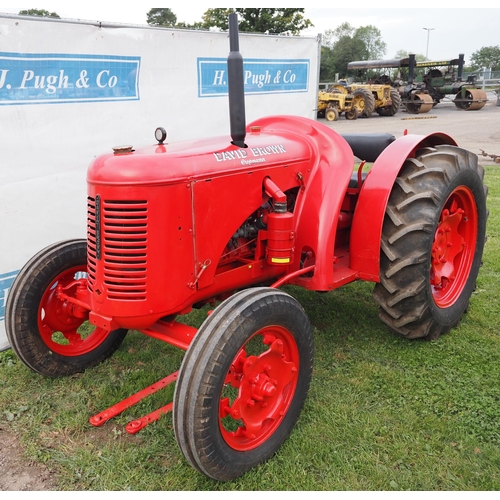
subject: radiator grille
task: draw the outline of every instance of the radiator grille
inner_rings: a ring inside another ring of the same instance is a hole
[[[94,198],[88,197],[88,224],[87,228],[88,250],[88,280],[90,291],[94,290],[96,283],[96,272],[98,264],[103,266],[104,285],[107,291],[107,298],[117,300],[146,300],[147,259],[148,227],[148,212],[147,201],[141,200],[134,201],[110,200],[99,201],[98,197]],[[99,204],[101,209],[99,214]]]

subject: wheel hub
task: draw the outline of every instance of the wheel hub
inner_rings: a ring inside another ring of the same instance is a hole
[[[41,337],[50,350],[64,356],[78,356],[89,352],[98,346],[107,336],[108,332],[100,328],[95,328],[87,334],[80,333],[79,329],[88,317],[88,311],[83,311],[71,301],[61,298],[61,292],[64,288],[73,297],[78,297],[78,286],[82,280],[75,279],[78,273],[86,272],[85,266],[79,266],[63,272],[54,279],[43,295],[39,305],[38,318],[38,325]]]
[[[235,449],[248,450],[258,446],[265,441],[279,424],[285,415],[292,398],[297,378],[298,370],[297,361],[287,360],[284,341],[273,336],[266,335],[262,343],[269,344],[269,349],[257,356],[248,356],[243,348],[236,357],[226,378],[226,382],[238,389],[238,394],[231,405],[229,398],[221,399],[220,409],[221,429],[225,440]],[[227,430],[222,424],[222,419],[229,417],[238,423],[237,429],[233,431]]]
[[[432,283],[434,287],[444,287],[443,280],[454,281],[457,270],[454,264],[456,258],[464,249],[465,241],[458,231],[458,227],[463,218],[464,211],[458,208],[454,214],[448,210],[444,210],[442,214],[442,220],[438,227],[432,249],[433,268],[434,272]]]
[[[430,282],[435,303],[442,308],[451,306],[461,294],[467,282],[474,257],[476,242],[478,216],[473,193],[466,186],[460,186],[449,197],[441,214],[439,223],[435,233],[431,254]]]

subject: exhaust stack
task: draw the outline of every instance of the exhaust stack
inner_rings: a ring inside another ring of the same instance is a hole
[[[230,131],[233,145],[240,147],[246,147],[245,143],[246,127],[245,111],[244,88],[243,59],[239,51],[238,22],[238,17],[236,13],[231,13],[229,16],[229,26],[230,52],[227,59],[229,108],[230,118]]]
[[[415,58],[415,54],[409,54],[409,69],[408,80],[408,84],[412,84],[414,79]]]
[[[459,54],[459,59],[458,68],[457,73],[458,71],[457,77],[457,79],[460,83],[462,80],[463,71],[464,63],[464,54]]]

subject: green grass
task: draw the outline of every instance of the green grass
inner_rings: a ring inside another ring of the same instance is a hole
[[[124,432],[126,423],[171,401],[173,388],[166,388],[98,429],[88,424],[88,418],[179,368],[183,351],[136,333],[130,333],[117,353],[105,363],[81,375],[53,380],[32,373],[9,351],[0,354],[0,424],[19,435],[27,459],[43,463],[57,472],[59,490],[363,490],[427,491],[454,490],[500,490],[500,313],[497,301],[500,294],[500,169],[487,167],[486,182],[489,186],[488,206],[490,213],[483,265],[470,306],[459,327],[434,342],[408,341],[391,333],[379,320],[369,283],[358,282],[327,294],[320,294],[293,287],[285,288],[303,304],[314,326],[316,354],[312,384],[305,407],[289,439],[272,459],[232,482],[220,483],[200,475],[185,461],[175,441],[170,414],[133,436]],[[203,321],[203,310],[187,319],[195,325]]]

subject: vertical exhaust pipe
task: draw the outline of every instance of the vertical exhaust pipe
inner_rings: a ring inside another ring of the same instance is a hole
[[[461,82],[462,80],[463,71],[464,63],[464,54],[459,54],[459,60],[457,73],[457,80]]]
[[[243,59],[239,51],[238,22],[238,17],[236,13],[231,13],[229,16],[229,26],[230,52],[227,59],[228,79],[229,112],[230,116],[230,132],[232,140],[232,144],[239,147],[245,147],[246,123],[245,112],[244,89]]]
[[[408,84],[412,84],[414,80],[415,57],[415,54],[409,54],[409,67]]]

